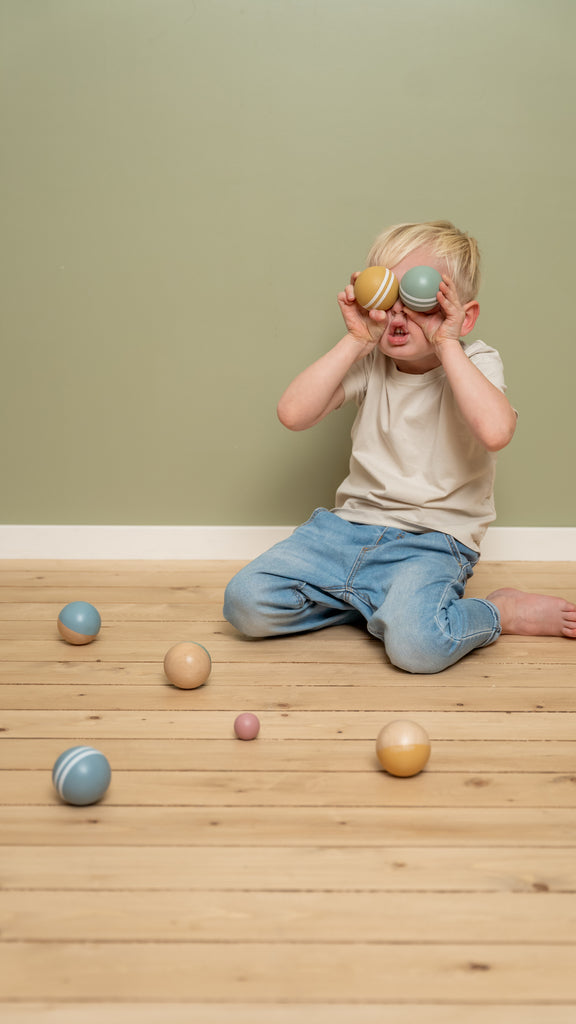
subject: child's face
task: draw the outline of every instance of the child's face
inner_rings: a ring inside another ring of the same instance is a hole
[[[406,309],[399,297],[388,313],[388,318],[385,330],[379,342],[379,348],[386,355],[392,358],[401,371],[409,373],[425,373],[441,364],[433,348],[418,325],[406,315]],[[448,271],[446,260],[437,256],[428,246],[422,246],[413,250],[401,261],[391,268],[399,282],[407,271],[417,266],[428,265],[445,275]],[[429,316],[442,316],[436,311]]]

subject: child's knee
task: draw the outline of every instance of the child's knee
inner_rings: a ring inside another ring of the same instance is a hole
[[[246,636],[255,637],[263,637],[271,634],[270,628],[265,615],[262,613],[258,587],[254,575],[242,570],[228,584],[225,591],[223,612],[224,616],[235,628]]]
[[[459,659],[458,646],[453,640],[434,624],[430,624],[429,628],[418,626],[410,627],[403,624],[387,628],[384,639],[387,656],[395,667],[414,674],[434,674],[444,670]]]
[[[451,665],[454,659],[452,653],[446,650],[445,644],[425,644],[410,645],[391,643],[387,643],[386,652],[392,664],[404,671],[416,674],[434,674],[442,671]]]

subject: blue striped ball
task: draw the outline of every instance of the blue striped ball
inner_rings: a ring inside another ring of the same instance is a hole
[[[109,786],[111,779],[111,770],[107,758],[99,751],[88,746],[77,746],[68,749],[59,756],[53,767],[52,778],[55,789],[63,801],[73,805],[82,806],[94,803],[103,797]]]

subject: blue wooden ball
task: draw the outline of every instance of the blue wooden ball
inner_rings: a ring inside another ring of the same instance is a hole
[[[90,643],[96,638],[101,626],[101,618],[97,609],[92,605],[83,601],[76,601],[68,604],[61,611],[58,618],[58,628],[61,635],[67,642],[77,645]]]
[[[52,780],[58,795],[67,803],[79,806],[95,803],[103,797],[109,786],[111,778],[111,770],[108,760],[99,750],[86,746],[76,746],[65,751],[58,758],[53,766]]]
[[[403,276],[400,282],[399,295],[403,304],[412,310],[418,312],[431,312],[438,306],[437,295],[442,279],[441,273],[429,266],[417,266],[407,271]]]

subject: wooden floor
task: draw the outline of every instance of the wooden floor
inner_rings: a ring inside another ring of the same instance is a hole
[[[225,1024],[575,1024],[576,1010],[576,641],[506,637],[438,676],[409,676],[389,666],[381,645],[359,629],[344,627],[296,638],[252,642],[242,638],[220,617],[223,587],[240,563],[0,563],[0,1018],[10,1024]],[[112,786],[103,802],[84,809],[61,805],[51,786],[51,767],[62,750],[79,743],[94,744],[112,764]],[[394,779],[379,769],[373,748],[380,726],[397,717],[412,717],[430,731],[433,753],[426,772],[412,779]],[[576,598],[576,564],[490,563],[480,566],[467,594],[478,597],[501,584]],[[214,666],[208,684],[196,691],[177,691],[163,678],[162,659],[169,646],[183,639],[199,640],[211,650]],[[69,647],[56,633],[59,608],[76,598],[93,602],[104,621],[98,640],[86,647]],[[263,723],[259,739],[244,743],[233,738],[233,718],[242,710],[256,711]]]

